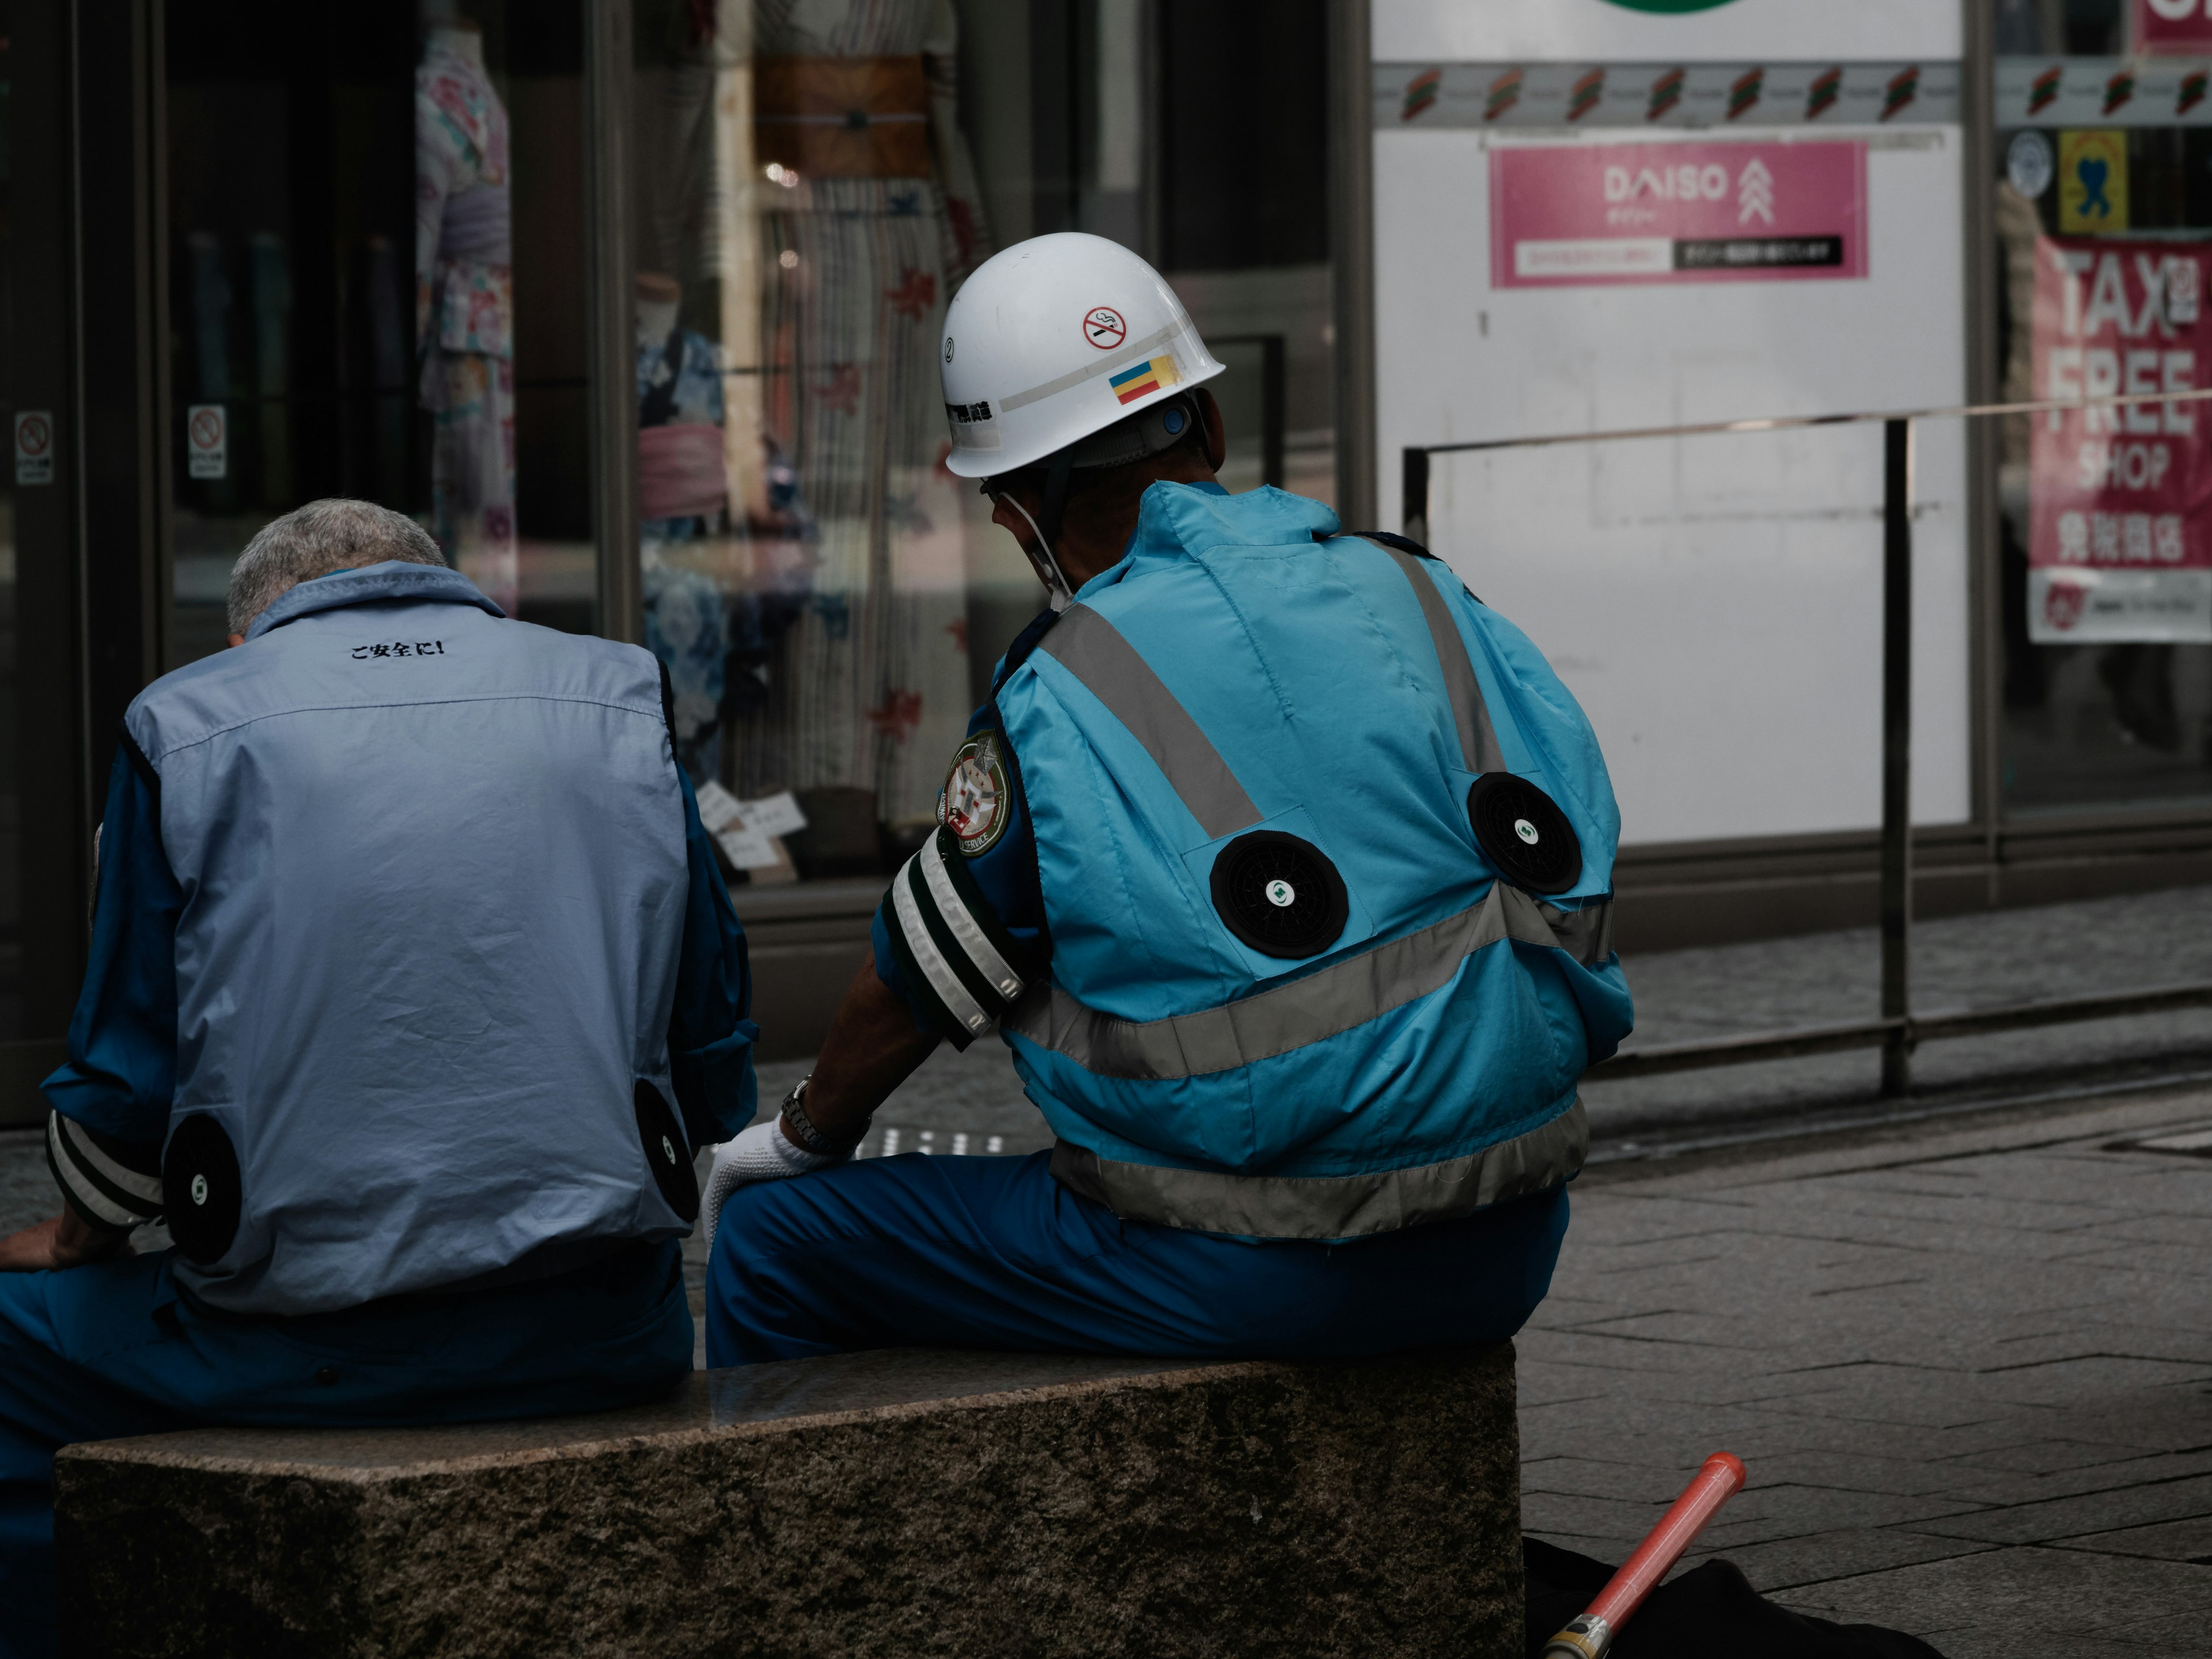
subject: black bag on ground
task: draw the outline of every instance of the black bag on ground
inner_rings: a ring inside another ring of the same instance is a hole
[[[1721,1653],[1771,1654],[1795,1659],[1942,1659],[1937,1650],[1915,1637],[1869,1625],[1844,1626],[1792,1612],[1761,1598],[1734,1564],[1714,1559],[1674,1577],[1656,1589],[1616,1637],[1611,1653],[1614,1659],[1706,1659]],[[1615,1567],[1534,1538],[1523,1538],[1527,1588],[1527,1654],[1539,1659],[1550,1638],[1585,1609],[1612,1577]]]

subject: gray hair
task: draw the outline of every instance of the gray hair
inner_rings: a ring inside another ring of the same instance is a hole
[[[233,567],[228,586],[228,615],[229,632],[241,635],[271,603],[298,584],[334,571],[392,561],[440,566],[447,563],[435,541],[411,518],[386,507],[357,500],[328,499],[311,502],[271,521],[252,538]]]

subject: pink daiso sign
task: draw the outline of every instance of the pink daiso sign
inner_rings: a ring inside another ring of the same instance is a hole
[[[1856,278],[1866,276],[1866,147],[1863,141],[1804,143],[1712,143],[1501,147],[1491,151],[1492,283],[1495,288]]]

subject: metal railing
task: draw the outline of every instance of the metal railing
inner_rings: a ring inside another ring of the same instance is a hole
[[[2212,1005],[2212,981],[2197,981],[2106,994],[2069,997],[1929,1016],[1913,1014],[1910,997],[1912,863],[1910,781],[1912,436],[1915,422],[2203,402],[2212,398],[2211,390],[1737,421],[1407,447],[1401,451],[1404,534],[1429,547],[1431,457],[1662,438],[1766,432],[1879,422],[1883,426],[1882,796],[1880,853],[1881,1015],[1875,1019],[1645,1048],[1618,1054],[1598,1068],[1602,1076],[1619,1079],[1875,1048],[1881,1049],[1881,1094],[1893,1098],[1909,1092],[1911,1050],[1921,1042]]]

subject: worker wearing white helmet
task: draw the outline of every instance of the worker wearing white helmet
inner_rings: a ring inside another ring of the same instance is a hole
[[[1422,550],[1392,536],[1343,536],[1330,508],[1269,488],[1232,497],[1216,481],[1224,437],[1207,380],[1222,372],[1170,287],[1139,258],[1097,237],[1060,234],[1018,245],[982,265],[949,307],[941,359],[954,473],[980,479],[1044,583],[1051,604],[1009,648],[947,774],[937,832],[896,875],[817,1066],[778,1115],[720,1149],[709,1188],[708,1361],[717,1366],[902,1343],[1202,1355],[1339,1356],[1510,1336],[1547,1290],[1587,1137],[1577,1081],[1629,1030],[1632,1008],[1611,943],[1610,879],[1618,815],[1591,728],[1538,652]],[[851,1158],[879,1103],[943,1041],[962,1048],[995,1029],[1057,1144],[1031,1157]]]

